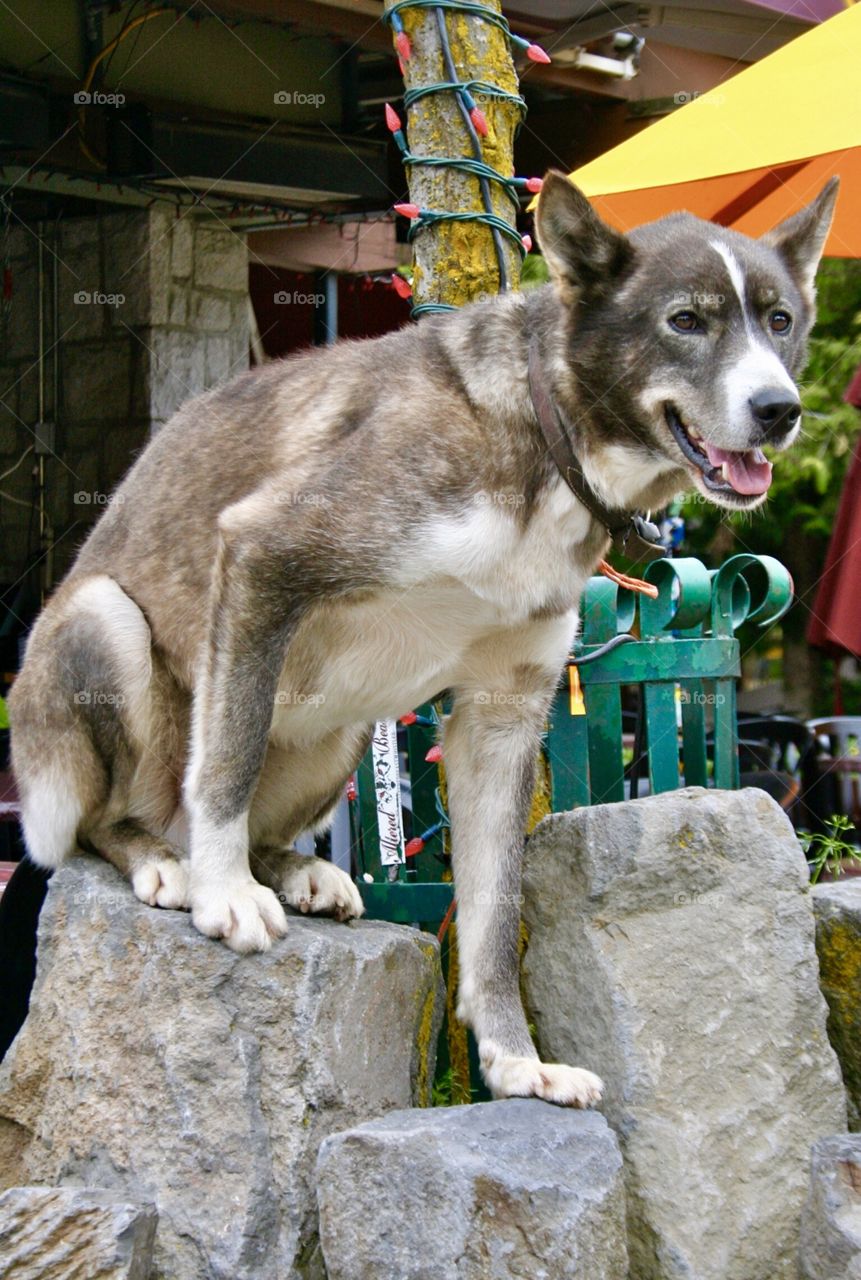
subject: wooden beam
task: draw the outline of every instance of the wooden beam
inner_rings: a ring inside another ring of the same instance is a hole
[[[212,0],[210,7],[221,16],[273,22],[286,26],[294,25],[319,35],[326,35],[366,49],[392,51],[390,31],[379,20],[375,21],[364,14],[309,0]],[[528,85],[561,89],[570,93],[626,102],[631,96],[630,82],[617,81],[592,73],[552,65],[546,66],[529,62],[522,70],[522,78]]]

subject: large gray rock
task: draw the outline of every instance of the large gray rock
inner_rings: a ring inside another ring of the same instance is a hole
[[[620,1153],[615,1138],[600,1115],[555,1108],[534,1099],[395,1113],[324,1140],[317,1165],[321,1241],[329,1280],[623,1280],[628,1275]]]
[[[720,792],[690,789],[644,799],[552,816],[539,826],[526,851],[524,919],[530,936],[524,963],[524,988],[543,1056],[592,1069],[606,1081],[605,1114],[620,1136],[625,1164],[631,1274],[637,1280],[788,1280],[796,1275],[800,1212],[805,1193],[810,1144],[845,1127],[845,1099],[837,1063],[825,1031],[825,1005],[819,990],[812,907],[804,858],[784,812],[762,791]]]
[[[861,1136],[838,1135],[820,1140],[812,1146],[810,1187],[801,1225],[800,1271],[803,1280],[861,1280]]]
[[[861,1131],[861,877],[831,883],[817,884],[812,891],[816,920],[816,940],[822,988],[829,1007],[828,1033],[840,1063],[849,1101],[849,1127]]]
[[[319,1143],[331,1131],[428,1099],[442,995],[436,939],[401,926],[293,918],[287,938],[264,956],[242,957],[196,933],[187,914],[151,909],[137,902],[116,871],[96,858],[80,857],[55,874],[40,922],[37,977],[29,1016],[0,1071],[0,1167],[7,1185],[73,1183],[113,1188],[136,1200],[153,1201],[160,1212],[155,1274],[168,1280],[281,1280],[319,1275],[313,1169]]]
[[[0,1256],[4,1280],[132,1280],[149,1280],[152,1268],[152,1256],[157,1217],[154,1207],[130,1204],[114,1193],[98,1189],[19,1187],[0,1194]]]

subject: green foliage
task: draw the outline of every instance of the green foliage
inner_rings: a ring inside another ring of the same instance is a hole
[[[548,282],[549,274],[546,262],[543,256],[536,253],[531,253],[523,260],[521,272],[521,287],[525,289],[537,286]]]
[[[846,833],[853,830],[853,824],[849,818],[841,814],[835,814],[825,824],[830,830],[830,834],[812,833],[801,831],[797,833],[804,853],[811,865],[810,877],[811,883],[815,884],[825,869],[836,881],[843,873],[845,861],[853,865],[861,866],[861,853],[855,846],[843,839]]]
[[[479,1091],[474,1088],[467,1089],[454,1079],[452,1069],[450,1067],[435,1080],[432,1087],[432,1107],[444,1107],[461,1105],[470,1103],[474,1101],[474,1097]]]
[[[9,722],[7,706],[5,700],[0,696],[0,730],[4,730],[9,728]]]

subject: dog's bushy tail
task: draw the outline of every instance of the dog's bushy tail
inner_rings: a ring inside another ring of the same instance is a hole
[[[9,700],[13,770],[19,791],[25,842],[30,859],[43,868],[55,868],[75,850],[81,835],[104,811],[121,776],[134,767],[130,757],[129,726],[149,679],[150,635],[142,614],[116,583],[106,577],[93,577],[61,589],[42,614],[31,635],[22,669],[14,683]]]

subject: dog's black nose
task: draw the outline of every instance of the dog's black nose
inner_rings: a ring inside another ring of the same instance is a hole
[[[765,439],[779,439],[788,433],[797,423],[802,412],[799,399],[782,388],[773,388],[759,391],[749,398],[749,403],[753,416],[760,425]]]

